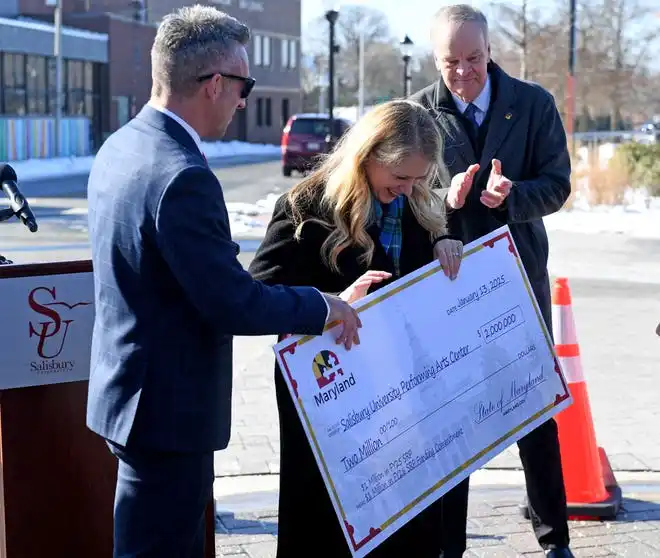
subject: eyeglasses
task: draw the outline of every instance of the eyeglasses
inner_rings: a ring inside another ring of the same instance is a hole
[[[255,85],[256,81],[254,78],[241,76],[219,72],[215,72],[213,73],[197,77],[197,81],[200,82],[213,78],[216,74],[226,78],[241,81],[243,84],[240,94],[241,99],[247,99]]]

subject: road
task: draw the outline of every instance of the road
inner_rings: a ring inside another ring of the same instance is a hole
[[[633,239],[623,235],[585,235],[557,231],[550,234],[551,254],[550,269],[553,276],[568,276],[572,290],[577,328],[597,436],[617,470],[660,470],[660,411],[657,372],[660,361],[660,339],[654,334],[660,313],[660,240]],[[216,471],[218,475],[277,472],[279,436],[272,384],[273,360],[270,337],[236,338],[235,360],[236,380],[233,433],[230,450],[216,454]],[[18,262],[67,260],[89,257],[84,196],[79,195],[39,200],[35,208],[41,231],[33,235],[17,222],[0,224],[0,232],[3,242],[0,253]],[[255,203],[269,194],[285,192],[299,177],[283,178],[277,162],[218,169],[227,201]],[[520,464],[515,451],[511,450],[500,455],[488,465],[493,468],[517,468]],[[241,263],[248,265],[257,242],[242,243]]]

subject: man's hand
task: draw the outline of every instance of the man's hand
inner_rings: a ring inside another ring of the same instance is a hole
[[[452,178],[450,188],[445,201],[449,209],[458,209],[462,208],[469,192],[473,184],[474,177],[481,166],[478,164],[474,164],[469,166],[465,172],[459,173]]]
[[[339,335],[336,339],[336,344],[343,344],[348,351],[354,343],[359,345],[359,337],[357,331],[362,325],[357,312],[346,302],[336,296],[325,293],[323,295],[330,308],[330,313],[328,319],[328,323],[337,322],[342,322],[342,328]]]
[[[481,194],[480,202],[491,209],[499,207],[509,195],[512,185],[512,181],[502,175],[501,162],[497,159],[493,159],[491,171],[486,189]]]

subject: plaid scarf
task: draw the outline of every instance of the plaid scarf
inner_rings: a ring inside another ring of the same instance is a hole
[[[380,236],[380,241],[386,253],[391,259],[393,263],[396,275],[400,275],[400,256],[402,241],[402,219],[405,197],[401,195],[387,205],[381,204],[378,200],[374,200],[374,205],[377,223],[381,231]]]

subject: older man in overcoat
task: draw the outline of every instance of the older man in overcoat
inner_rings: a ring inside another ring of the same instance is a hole
[[[512,78],[492,61],[487,20],[480,11],[468,5],[453,5],[441,9],[436,15],[432,28],[433,55],[442,78],[412,96],[434,115],[445,136],[444,160],[450,172],[451,182],[438,185],[448,208],[450,233],[459,235],[466,244],[506,224],[510,228],[547,326],[551,330],[551,299],[547,267],[548,241],[542,218],[560,209],[570,195],[570,162],[565,132],[553,96],[538,84]],[[556,558],[570,557],[566,501],[556,422],[552,418],[521,439],[518,445],[526,480],[528,507],[536,537],[547,555]],[[448,495],[446,506],[453,511],[443,521],[443,529],[454,544],[446,550],[447,557],[460,556],[465,549],[465,516],[459,517],[455,512],[463,500],[466,515],[468,484],[468,479]]]

